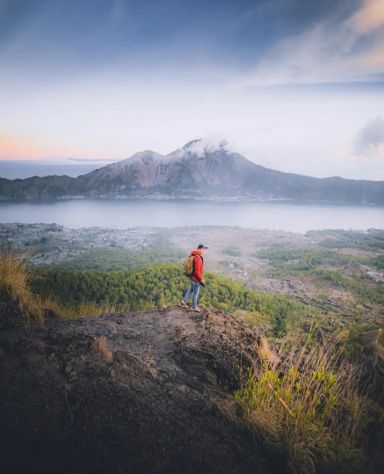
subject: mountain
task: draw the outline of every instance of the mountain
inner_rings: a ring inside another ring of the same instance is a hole
[[[324,203],[361,204],[384,205],[384,181],[348,180],[337,177],[327,178],[316,178],[290,173],[281,172],[263,167],[250,161],[240,154],[231,152],[224,141],[215,147],[209,146],[202,140],[195,140],[188,143],[183,147],[165,156],[152,151],[140,152],[125,160],[111,164],[76,178],[61,176],[34,177],[26,179],[9,180],[0,178],[0,200],[28,199],[55,199],[89,197],[100,198],[128,198],[135,197],[158,198],[220,198],[225,199],[244,198],[264,200],[287,200]]]

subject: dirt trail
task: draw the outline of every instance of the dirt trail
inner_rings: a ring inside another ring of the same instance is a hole
[[[248,430],[240,424],[233,401],[233,391],[238,387],[240,367],[249,366],[257,355],[260,336],[257,329],[250,327],[241,318],[215,311],[208,311],[198,314],[174,307],[166,310],[134,313],[121,313],[84,319],[68,320],[48,319],[44,328],[25,331],[14,329],[0,331],[0,473],[78,474],[119,473],[260,473],[279,472],[282,466],[270,464],[256,447]]]

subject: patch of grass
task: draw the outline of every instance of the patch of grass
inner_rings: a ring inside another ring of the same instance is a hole
[[[303,249],[278,246],[272,246],[267,249],[260,251],[257,255],[259,258],[268,259],[273,268],[288,273],[307,272],[320,265],[343,266],[350,265],[355,263],[359,260],[354,256],[345,254],[340,252],[320,249]]]
[[[25,325],[32,323],[42,325],[43,321],[43,307],[40,299],[34,296],[31,292],[29,286],[29,282],[30,274],[27,266],[24,260],[17,258],[12,252],[4,251],[0,254],[0,301],[6,304],[10,303],[18,309]]]
[[[69,307],[69,310],[82,304],[93,304],[98,307],[106,305],[132,311],[178,304],[189,283],[183,274],[181,265],[169,264],[157,264],[131,272],[104,272],[52,269],[36,268],[33,289],[44,298],[53,300],[63,307]],[[320,311],[296,302],[292,298],[254,291],[230,279],[209,272],[205,275],[207,284],[201,292],[200,303],[206,307],[214,307],[229,312],[237,310],[244,310],[255,314],[259,313],[271,323],[273,333],[283,335],[287,329],[297,326],[303,319],[309,316],[318,317]]]
[[[72,303],[66,305],[60,304],[56,301],[51,299],[42,299],[44,309],[53,311],[58,317],[70,319],[71,318],[88,317],[97,316],[103,314],[109,314],[128,311],[127,305],[113,305],[106,303],[98,304],[94,302],[89,302],[76,304]]]
[[[345,346],[345,357],[351,360],[361,360],[362,355],[366,347],[366,342],[365,338],[366,334],[379,331],[382,334],[384,327],[378,323],[370,323],[364,322],[364,323],[354,326],[349,330],[348,338],[347,342]],[[379,337],[379,342],[383,343],[384,341],[380,341]]]
[[[48,298],[43,295],[35,294],[30,287],[31,280],[35,277],[33,270],[29,267],[25,261],[16,257],[12,252],[4,251],[0,254],[0,302],[7,305],[11,304],[17,311],[22,319],[24,325],[27,326],[32,323],[42,326],[45,312],[52,312],[59,317],[69,318],[84,317],[123,311],[127,310],[126,305],[113,305],[105,303],[99,304],[92,302],[71,303],[66,305],[60,303],[52,297],[56,295],[52,295]],[[6,311],[12,311],[9,307]]]
[[[257,311],[235,310],[234,314],[243,318],[248,324],[256,326],[262,329],[267,331],[271,331],[272,327],[270,318],[263,314]]]
[[[267,444],[284,455],[291,470],[297,473],[315,473],[320,466],[333,469],[337,472],[346,472],[349,468],[354,470],[361,459],[361,450],[363,423],[365,412],[365,400],[357,391],[358,378],[357,372],[352,366],[340,362],[341,351],[334,339],[322,346],[305,343],[301,347],[299,341],[290,341],[287,345],[282,345],[276,359],[261,358],[255,371],[249,369],[241,387],[235,394],[235,398],[242,410],[246,421]]]
[[[228,246],[222,250],[222,253],[233,257],[240,257],[242,254],[241,250],[237,247],[233,246]]]
[[[358,299],[361,303],[369,303],[384,304],[384,285],[379,282],[374,284],[362,276],[355,274],[351,276],[345,274],[345,269],[352,273],[358,268],[356,264],[364,261],[354,256],[331,250],[313,249],[304,249],[290,248],[278,246],[272,246],[267,249],[260,251],[258,256],[269,260],[271,267],[266,270],[265,275],[271,278],[277,278],[287,276],[305,277],[310,276],[315,277],[315,280],[320,283],[328,283],[335,287],[344,289],[352,292]],[[372,262],[378,266],[382,264],[381,256],[375,258]]]
[[[327,237],[319,243],[320,245],[327,248],[357,248],[365,250],[369,250],[380,251],[384,250],[384,231],[379,229],[369,229],[366,231],[357,231],[335,230],[313,231],[307,233],[308,237],[312,235],[317,236],[325,235]]]
[[[381,270],[384,270],[384,255],[380,255],[371,259],[369,263],[377,268]]]
[[[376,284],[369,287],[364,283],[364,279],[360,277],[352,277],[344,275],[337,271],[332,269],[319,268],[312,271],[311,274],[315,276],[319,281],[328,282],[337,287],[352,291],[363,302],[367,302],[380,304],[384,304],[384,285],[381,283]]]
[[[110,248],[102,248],[92,249],[80,255],[74,259],[67,260],[59,264],[60,267],[65,268],[83,270],[112,271],[130,271],[152,264],[170,262],[180,262],[185,256],[183,251],[169,244],[156,247],[151,247],[134,249]]]

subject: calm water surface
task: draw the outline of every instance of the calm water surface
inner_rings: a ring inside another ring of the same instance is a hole
[[[69,227],[84,227],[99,226],[115,228],[123,228],[141,226],[152,226],[169,227],[194,225],[229,225],[261,229],[275,229],[298,232],[305,232],[312,229],[353,229],[384,228],[384,207],[328,206],[245,202],[227,203],[192,201],[161,201],[139,200],[120,201],[110,200],[79,200],[48,203],[0,203],[0,223],[57,223]]]

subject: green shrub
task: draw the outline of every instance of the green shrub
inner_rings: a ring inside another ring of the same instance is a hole
[[[338,363],[341,352],[333,341],[322,347],[305,345],[299,350],[299,342],[291,342],[288,352],[281,351],[277,362],[261,361],[255,371],[249,369],[241,387],[235,394],[235,398],[242,410],[246,421],[262,439],[285,456],[292,471],[299,473],[315,473],[320,466],[340,472],[356,469],[361,459],[361,445],[365,400],[357,391],[357,372],[350,365]]]
[[[379,269],[384,269],[384,255],[380,255],[378,256],[373,258],[370,262],[372,265]]]
[[[131,272],[104,272],[37,268],[34,273],[33,290],[43,298],[53,300],[64,307],[77,307],[82,304],[91,304],[97,307],[102,306],[124,307],[128,310],[137,310],[178,304],[183,294],[189,285],[189,281],[183,274],[181,265],[169,264],[157,264]],[[206,276],[207,285],[201,292],[200,303],[204,306],[215,307],[226,311],[245,310],[251,313],[260,313],[270,321],[274,335],[283,335],[288,328],[297,325],[301,319],[310,314],[318,315],[319,311],[302,305],[287,297],[254,291],[227,278],[208,272]]]

